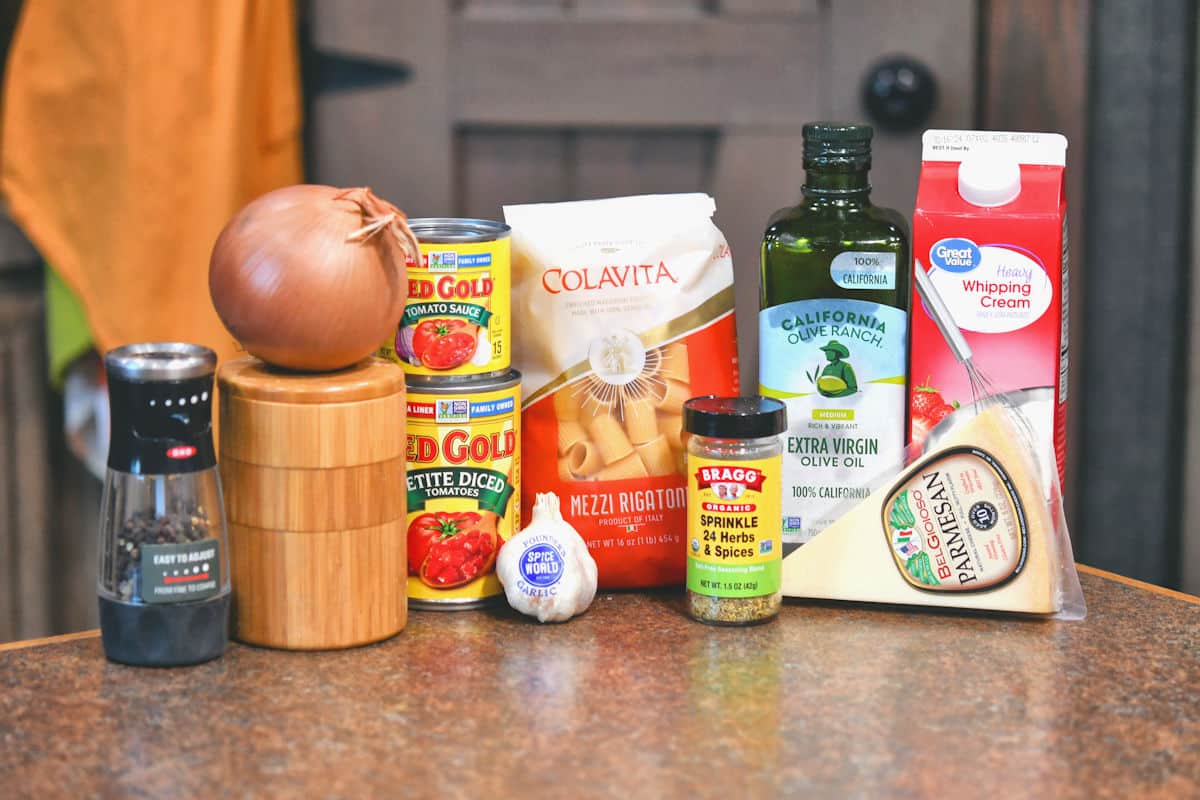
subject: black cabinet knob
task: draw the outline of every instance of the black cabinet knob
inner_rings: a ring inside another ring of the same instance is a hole
[[[929,119],[937,104],[938,95],[936,79],[928,67],[916,60],[905,56],[892,56],[875,63],[868,71],[862,86],[862,100],[868,117],[875,126],[887,132],[909,132],[922,129]]]

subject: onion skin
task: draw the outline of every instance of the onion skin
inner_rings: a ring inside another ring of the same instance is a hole
[[[223,324],[248,352],[274,365],[299,371],[328,371],[347,367],[372,354],[396,332],[407,298],[406,258],[419,259],[419,247],[402,211],[375,196],[367,187],[347,189],[315,185],[295,185],[272,191],[250,202],[229,221],[216,240],[210,261],[209,288],[214,306]]]

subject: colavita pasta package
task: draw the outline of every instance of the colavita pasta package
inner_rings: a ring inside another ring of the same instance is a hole
[[[681,412],[684,401],[696,395],[738,393],[732,261],[725,238],[711,221],[715,202],[705,194],[680,194],[505,207],[506,222],[512,226],[514,363],[524,374],[523,424],[523,515],[538,492],[554,491],[561,499],[562,514],[581,533],[597,563],[601,588],[637,587],[681,583],[685,577],[686,486]]]

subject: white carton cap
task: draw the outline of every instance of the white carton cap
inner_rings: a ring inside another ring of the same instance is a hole
[[[967,158],[960,163],[958,171],[958,190],[963,200],[973,205],[981,207],[995,207],[1004,205],[1016,199],[1021,190],[1020,166],[1017,161],[990,153],[988,157],[979,157]]]

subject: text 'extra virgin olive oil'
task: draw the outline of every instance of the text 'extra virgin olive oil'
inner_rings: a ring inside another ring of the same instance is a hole
[[[909,291],[909,243],[905,219],[895,211],[871,205],[869,177],[872,128],[864,125],[817,123],[803,126],[806,177],[801,204],[778,211],[769,222],[762,245],[759,329],[760,393],[786,402],[788,429],[784,436],[782,524],[785,550],[804,543],[834,521],[850,502],[866,498],[879,478],[901,462],[905,440],[906,361]]]

